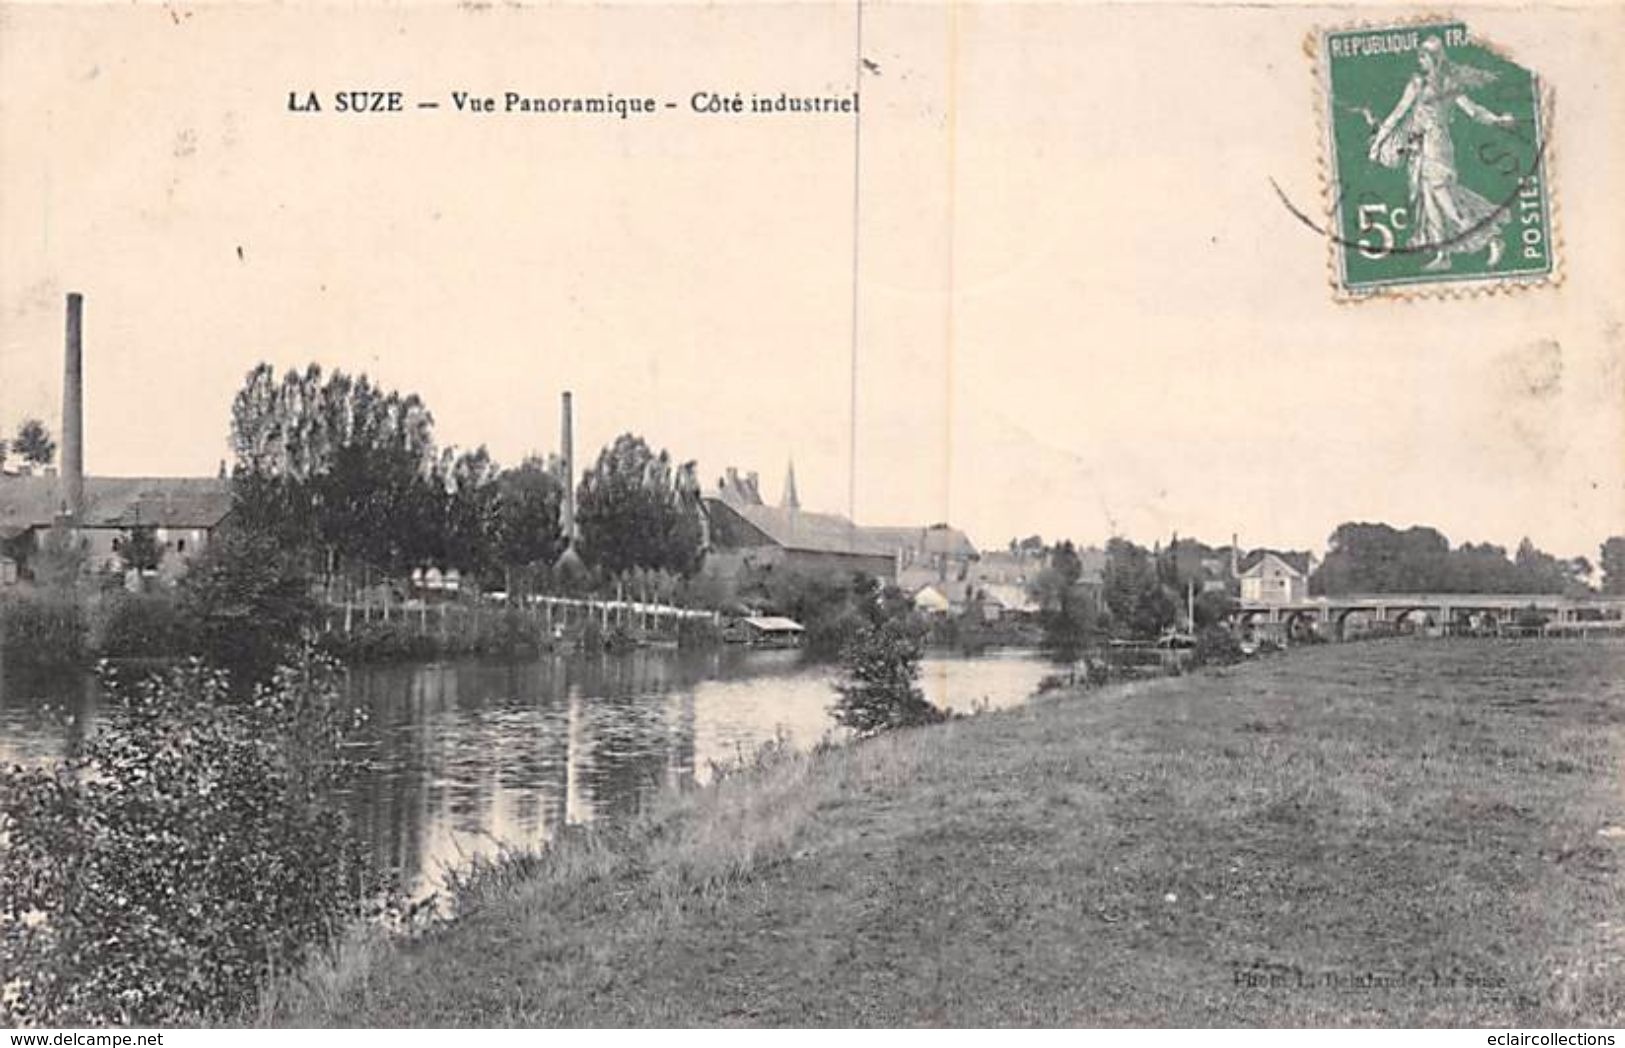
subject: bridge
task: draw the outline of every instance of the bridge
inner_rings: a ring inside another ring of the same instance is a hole
[[[1497,634],[1511,631],[1552,635],[1625,634],[1625,597],[1572,598],[1554,595],[1453,593],[1449,594],[1379,594],[1318,597],[1283,603],[1242,601],[1230,619],[1241,630],[1261,628],[1289,636],[1317,634],[1341,641],[1354,629],[1431,630],[1446,634]],[[1540,618],[1539,626],[1530,623],[1531,616]]]

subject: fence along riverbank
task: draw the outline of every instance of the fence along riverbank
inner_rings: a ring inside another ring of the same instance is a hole
[[[718,612],[637,600],[531,596],[524,605],[424,601],[417,599],[400,602],[341,601],[324,604],[320,618],[322,635],[346,641],[380,629],[441,644],[456,651],[459,642],[497,636],[531,639],[540,649],[580,638],[595,631],[602,635],[618,633],[645,640],[680,640],[687,629],[720,630],[722,618]]]

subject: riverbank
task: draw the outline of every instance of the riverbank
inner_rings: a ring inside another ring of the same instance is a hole
[[[563,651],[623,651],[645,646],[709,647],[721,644],[720,630],[708,613],[685,613],[656,623],[652,615],[635,616],[636,605],[626,605],[620,621],[576,612],[573,621],[538,608],[466,601],[377,608],[312,603],[304,612],[306,630],[320,650],[350,664],[367,665],[469,657],[527,658]],[[88,668],[101,659],[165,660],[205,655],[196,614],[172,589],[137,593],[114,589],[53,592],[31,589],[0,595],[0,663],[38,671]]]
[[[539,861],[488,881],[461,920],[408,946],[359,939],[336,965],[272,996],[264,1020],[275,1025],[1232,1025],[1616,1025],[1625,1020],[1619,866],[1625,841],[1625,799],[1618,792],[1625,713],[1625,645],[1466,641],[1325,646],[1241,667],[1085,693],[1065,693],[1013,709],[805,756],[781,753],[708,789],[662,796],[646,815],[613,831],[576,834]]]

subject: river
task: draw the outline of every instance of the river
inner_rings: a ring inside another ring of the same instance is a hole
[[[780,737],[804,750],[832,732],[833,667],[805,664],[796,651],[758,651],[727,647],[703,652],[650,649],[604,656],[558,656],[526,661],[469,660],[362,667],[348,674],[348,699],[368,714],[361,738],[372,765],[345,799],[355,824],[379,862],[398,873],[407,891],[420,896],[436,889],[444,869],[506,845],[543,844],[563,826],[634,813],[652,791],[676,784],[709,781],[716,768],[749,759],[761,745]],[[101,699],[93,678],[87,675],[35,681],[0,678],[0,763],[39,763],[67,753],[100,716]],[[1030,697],[1049,668],[1040,657],[1028,652],[998,652],[976,657],[927,656],[922,665],[921,686],[933,703],[960,712],[1017,705]]]

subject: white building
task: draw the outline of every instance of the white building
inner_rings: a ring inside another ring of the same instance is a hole
[[[1264,549],[1250,555],[1247,563],[1240,572],[1241,599],[1244,603],[1293,604],[1306,600],[1308,596],[1308,579],[1312,564],[1307,554],[1284,554]]]

